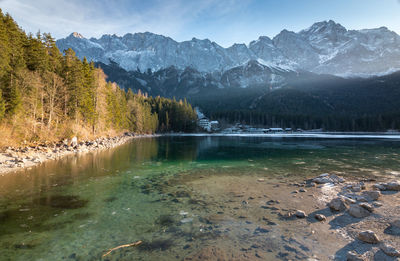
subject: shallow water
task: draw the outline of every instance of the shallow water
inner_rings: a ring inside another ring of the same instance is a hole
[[[142,240],[143,244],[137,247],[118,250],[107,256],[103,260],[181,260],[202,247],[213,243],[218,238],[247,238],[247,231],[238,220],[231,220],[227,223],[210,225],[204,218],[221,206],[226,198],[209,196],[206,203],[198,198],[199,193],[191,185],[194,181],[213,176],[248,177],[263,177],[267,180],[297,180],[327,172],[348,176],[375,176],[400,177],[400,140],[395,138],[331,138],[301,137],[185,136],[136,139],[115,149],[83,155],[71,156],[55,162],[48,162],[31,170],[0,177],[0,238],[1,260],[99,260],[107,250],[116,246]]]

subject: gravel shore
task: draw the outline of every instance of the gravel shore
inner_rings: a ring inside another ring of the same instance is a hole
[[[94,140],[84,141],[79,141],[76,137],[51,145],[41,145],[13,148],[15,147],[6,147],[3,152],[0,153],[0,175],[16,172],[25,168],[30,168],[46,161],[59,159],[68,155],[87,153],[89,152],[113,148],[121,145],[134,138],[153,137],[160,135],[137,135],[133,133],[125,133],[122,135],[111,137],[98,138]]]

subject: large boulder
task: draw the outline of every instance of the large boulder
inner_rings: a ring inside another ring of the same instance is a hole
[[[366,209],[359,205],[352,205],[349,209],[348,211],[351,216],[358,218],[362,218],[366,217],[370,215],[370,212]]]
[[[366,243],[375,244],[379,243],[379,239],[376,234],[373,231],[369,230],[365,230],[367,231],[363,231],[358,234],[358,239]]]
[[[328,206],[331,210],[336,211],[342,211],[347,209],[347,205],[344,199],[339,197],[338,198],[332,199],[331,202],[328,203]]]

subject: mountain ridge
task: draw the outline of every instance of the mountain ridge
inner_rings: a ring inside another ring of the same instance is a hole
[[[261,36],[257,39],[247,44],[234,44],[229,47],[225,48],[210,40],[193,38],[186,41],[178,42],[169,37],[148,32],[140,33],[128,33],[123,36],[112,35],[108,34],[101,37],[88,39],[77,33],[72,33],[68,37],[57,40],[57,45],[61,50],[72,48],[80,58],[86,57],[90,60],[107,64],[112,60],[128,71],[139,69],[143,71],[149,69],[156,71],[172,66],[182,69],[192,67],[201,72],[225,71],[244,64],[252,60],[262,59],[265,63],[275,67],[290,68],[294,70],[306,70],[317,73],[338,75],[347,77],[354,76],[369,76],[386,74],[400,69],[400,36],[385,27],[357,30],[348,30],[340,24],[330,20],[315,23],[311,26],[296,33],[285,29],[271,39],[267,36]]]

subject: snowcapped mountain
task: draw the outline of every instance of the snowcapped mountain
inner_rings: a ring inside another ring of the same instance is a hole
[[[218,73],[223,74],[231,70],[241,70],[251,61],[258,61],[258,65],[250,63],[256,69],[260,64],[266,67],[308,71],[323,74],[331,74],[343,76],[360,76],[381,75],[400,69],[400,36],[384,27],[375,29],[355,30],[348,30],[341,25],[332,21],[323,21],[297,33],[284,30],[272,39],[262,36],[248,45],[236,44],[226,49],[208,39],[202,40],[194,38],[190,41],[178,42],[168,37],[147,32],[143,33],[127,34],[122,37],[114,35],[104,35],[98,39],[94,38],[88,39],[77,33],[73,33],[66,38],[58,40],[57,44],[60,50],[72,48],[80,58],[86,57],[90,60],[107,64],[113,61],[126,71],[145,70],[150,69],[154,72],[173,66],[178,69],[183,70],[188,67],[202,73]],[[234,82],[240,81],[245,87],[249,81],[253,84],[254,79],[241,79],[235,78]],[[222,78],[225,84],[231,84],[231,78]],[[270,80],[268,74],[265,74],[266,80]]]
[[[114,62],[107,64],[99,63],[100,66],[108,76],[109,81],[117,82],[121,87],[126,89],[130,88],[136,91],[140,90],[154,96],[160,95],[166,97],[187,97],[204,92],[221,89],[256,88],[267,91],[285,86],[294,79],[303,79],[306,73],[300,72],[264,65],[255,60],[251,60],[244,64],[227,70],[223,72],[218,71],[212,72],[201,72],[191,67],[187,67],[182,69],[173,66],[153,72],[149,71],[142,72],[139,70],[127,71]]]

